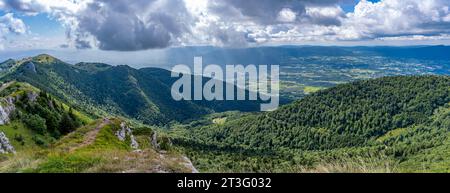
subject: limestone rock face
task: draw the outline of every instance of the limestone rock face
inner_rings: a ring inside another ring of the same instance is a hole
[[[159,150],[160,150],[160,147],[157,140],[157,133],[155,132],[150,138],[151,143],[154,148],[154,149]]]
[[[132,131],[123,123],[121,123],[121,129],[116,132],[116,135],[120,141],[125,141],[127,133],[127,132],[129,133]]]
[[[199,171],[195,168],[190,159],[185,156],[182,157],[184,161],[183,165],[187,167],[187,168],[191,170],[192,173],[199,173]]]
[[[125,141],[127,136],[131,137],[130,138],[131,144],[130,143],[131,148],[135,149],[135,150],[139,148],[139,144],[138,143],[135,139],[134,135],[132,134],[132,130],[127,126],[125,122],[122,122],[120,125],[121,129],[116,132],[116,135],[120,141]]]
[[[138,149],[139,147],[139,145],[135,139],[134,135],[130,135],[131,141],[131,147],[134,149]]]
[[[31,62],[26,62],[28,63],[24,64],[23,68],[24,66],[24,70],[34,73],[37,73],[36,67],[34,63],[30,61]]]
[[[13,153],[15,153],[15,151],[14,147],[10,144],[9,140],[3,132],[0,132],[0,154]]]
[[[10,119],[10,115],[15,109],[15,105],[13,104],[14,102],[14,98],[10,97],[6,97],[8,98],[2,99],[0,101],[0,125],[3,125],[9,123]]]

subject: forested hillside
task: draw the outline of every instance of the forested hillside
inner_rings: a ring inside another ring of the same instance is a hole
[[[0,132],[3,132],[11,140],[10,145],[16,150],[26,149],[39,146],[46,147],[63,136],[92,121],[89,117],[73,109],[68,105],[60,101],[54,97],[26,83],[14,82],[3,83],[0,89]]]
[[[252,115],[223,124],[196,128],[192,130],[194,136],[208,142],[257,148],[270,149],[282,147],[315,150],[319,150],[364,145],[387,132],[397,128],[402,128],[426,122],[433,113],[436,108],[450,102],[450,77],[441,77],[430,76],[426,77],[390,77],[347,84],[313,94],[295,103],[284,106],[273,112]]]
[[[410,77],[388,77],[345,84],[313,94],[292,104],[284,106],[273,112],[240,116],[224,116],[220,124],[206,121],[198,126],[185,126],[174,130],[175,141],[181,146],[190,149],[193,157],[198,157],[194,161],[201,165],[205,164],[221,171],[228,169],[256,171],[273,170],[289,171],[293,166],[310,166],[328,159],[341,161],[352,155],[359,156],[363,158],[384,159],[373,162],[383,163],[387,160],[409,166],[423,162],[418,159],[431,159],[437,155],[435,150],[426,150],[447,144],[450,125],[449,109],[450,97],[450,78],[446,76],[412,76]],[[216,163],[225,164],[215,167],[210,165],[203,161],[216,158]],[[441,169],[445,171],[449,169],[448,158],[444,159]],[[416,161],[402,162],[411,158]],[[412,167],[412,171],[421,169]],[[178,133],[183,131],[182,138]]]
[[[106,64],[92,63],[80,63],[73,66],[46,54],[17,61],[8,60],[0,65],[6,67],[2,71],[4,81],[15,80],[29,83],[58,97],[72,104],[77,104],[77,108],[100,117],[105,115],[114,114],[142,121],[147,124],[164,125],[172,121],[183,121],[196,118],[212,112],[220,112],[230,110],[253,111],[259,110],[259,105],[257,101],[176,101],[171,98],[171,85],[178,78],[171,78],[170,72],[166,70],[153,68],[135,69],[128,66],[111,66]]]

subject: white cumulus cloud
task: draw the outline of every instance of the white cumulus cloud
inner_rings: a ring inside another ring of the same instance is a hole
[[[354,38],[372,38],[398,36],[415,35],[431,36],[450,33],[450,23],[446,18],[450,13],[448,8],[450,5],[450,1],[446,0],[404,0],[400,1],[396,0],[385,0],[375,3],[363,0],[356,7],[354,12],[348,14],[348,18],[343,26],[350,26],[351,33],[357,34]],[[343,35],[347,31],[341,31],[340,35]]]
[[[352,12],[345,13],[339,4],[348,0],[323,0],[319,1],[311,0],[135,0],[131,1],[117,0],[0,0],[0,9],[6,12],[12,12],[30,15],[45,13],[59,21],[67,30],[68,46],[79,48],[98,48],[104,50],[134,51],[173,46],[188,45],[246,46],[250,44],[290,44],[319,41],[324,42],[386,40],[394,41],[401,40],[439,40],[448,38],[450,33],[450,0],[383,0],[374,3],[366,0],[359,1]],[[20,27],[14,32],[3,26],[3,34],[6,28],[9,34],[20,32]]]
[[[21,19],[14,17],[14,14],[10,13],[8,13],[0,17],[0,49],[3,49],[3,41],[7,40],[7,35],[12,34],[18,34],[16,35],[24,34],[27,32],[27,28],[23,21]]]

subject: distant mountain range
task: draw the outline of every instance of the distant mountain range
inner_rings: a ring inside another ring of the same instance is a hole
[[[167,59],[166,64],[192,64],[194,56],[202,56],[205,64],[254,64],[258,65],[263,64],[277,64],[282,65],[291,58],[315,56],[319,57],[328,56],[381,56],[397,58],[419,59],[442,60],[450,60],[450,46],[422,46],[392,47],[388,46],[360,47],[317,46],[275,46],[271,47],[239,48],[194,47],[175,48],[168,50],[167,55],[172,57]]]
[[[206,46],[197,46],[174,48],[152,52],[132,53],[134,54],[121,53],[122,58],[110,53],[91,51],[87,53],[83,52],[76,52],[61,50],[41,50],[19,51],[2,51],[0,54],[0,60],[6,60],[10,58],[16,59],[20,59],[28,56],[37,55],[41,53],[48,53],[64,60],[75,63],[89,61],[97,61],[100,55],[104,61],[115,65],[122,64],[126,64],[137,67],[150,66],[165,68],[167,69],[177,64],[183,64],[192,65],[194,57],[199,56],[203,57],[204,64],[217,64],[221,65],[230,64],[278,64],[282,65],[290,58],[315,56],[319,57],[328,56],[381,56],[397,58],[414,59],[439,60],[449,60],[450,46],[383,46],[351,46],[347,47],[343,46],[267,46],[244,48],[226,48]]]
[[[26,82],[38,88],[48,92],[71,104],[83,111],[99,116],[113,114],[141,121],[147,124],[165,125],[172,121],[184,121],[214,112],[220,112],[232,110],[249,111],[259,111],[259,101],[174,101],[171,96],[171,85],[178,79],[170,77],[170,71],[156,68],[149,68],[135,69],[125,65],[115,66],[99,63],[80,63],[71,65],[49,55],[44,54],[16,61],[8,60],[0,64],[1,80],[5,82],[12,80]]]

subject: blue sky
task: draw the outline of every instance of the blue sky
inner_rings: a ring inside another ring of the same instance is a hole
[[[349,0],[347,1],[339,2],[339,4],[345,12],[353,12],[355,7],[359,2],[359,0]],[[380,1],[381,0],[368,0],[369,2],[376,3]]]
[[[102,0],[60,0],[56,1],[38,0],[0,0],[0,48],[11,50],[60,49],[116,51],[141,51],[183,46],[207,45],[229,47],[240,47],[274,45],[388,45],[450,44],[450,0],[334,0],[320,1],[298,0],[140,0],[129,1],[123,0],[108,1]]]
[[[35,16],[17,16],[20,18],[28,25],[30,32],[39,35],[45,36],[49,36],[60,35],[64,33],[64,29],[62,25],[57,21],[48,16],[48,14],[44,13],[42,13]]]

